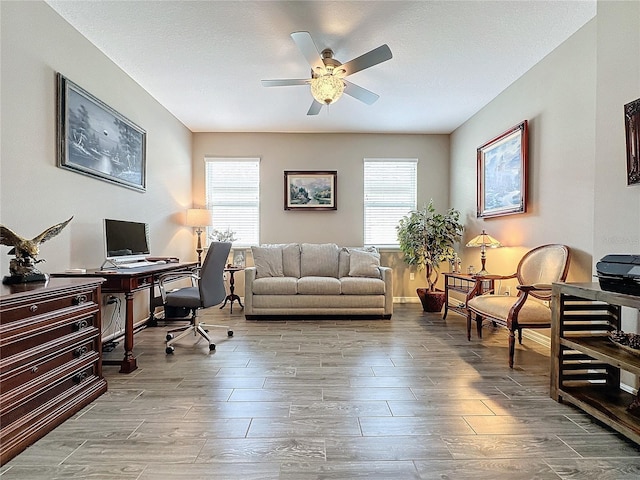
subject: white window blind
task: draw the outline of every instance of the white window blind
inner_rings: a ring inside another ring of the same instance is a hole
[[[364,159],[364,245],[387,246],[398,247],[396,227],[400,219],[410,211],[416,209],[417,197],[417,159]]]
[[[259,244],[259,158],[205,158],[206,166],[206,196],[207,208],[211,210],[213,225],[207,229],[207,237],[214,229],[224,231],[228,229],[234,232],[237,240],[233,242],[234,246],[250,246]]]

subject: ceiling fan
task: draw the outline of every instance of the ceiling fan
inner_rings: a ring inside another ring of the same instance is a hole
[[[353,97],[369,105],[373,104],[380,96],[345,79],[345,77],[393,58],[389,47],[385,44],[366,53],[344,64],[333,58],[333,52],[330,48],[319,52],[309,33],[305,31],[291,33],[291,37],[311,67],[311,78],[305,79],[262,80],[262,85],[266,87],[283,86],[310,85],[314,100],[306,115],[318,115],[323,105],[334,103],[344,93]]]

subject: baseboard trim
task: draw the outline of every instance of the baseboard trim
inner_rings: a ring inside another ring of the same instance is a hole
[[[403,304],[404,303],[420,303],[419,297],[415,296],[411,296],[413,297],[393,297],[393,303]]]

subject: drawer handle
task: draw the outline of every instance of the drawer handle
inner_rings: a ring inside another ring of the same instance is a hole
[[[87,320],[83,320],[76,322],[74,325],[75,330],[78,331],[88,327],[89,324],[88,324]]]
[[[38,306],[36,305],[31,305],[29,308],[30,312],[34,313],[35,312],[38,310]]]
[[[38,371],[38,367],[36,366],[34,366],[30,369],[31,373],[36,373]]]
[[[88,298],[86,294],[82,294],[75,297],[74,296],[73,303],[75,305],[80,305],[87,302]]]
[[[86,379],[88,375],[87,372],[81,372],[73,376],[73,381],[77,384],[81,383],[82,381]]]
[[[85,346],[77,348],[74,352],[74,356],[77,358],[79,358],[86,354],[88,352],[88,348]]]

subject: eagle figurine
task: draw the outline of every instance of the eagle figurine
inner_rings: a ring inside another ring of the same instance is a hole
[[[16,257],[10,261],[10,269],[11,277],[5,277],[2,283],[15,283],[39,280],[43,280],[46,278],[34,265],[46,260],[36,258],[39,253],[39,245],[49,240],[59,234],[62,230],[73,218],[73,216],[67,220],[50,227],[32,239],[27,239],[20,236],[4,225],[0,225],[0,244],[12,247],[14,247],[7,253]]]

